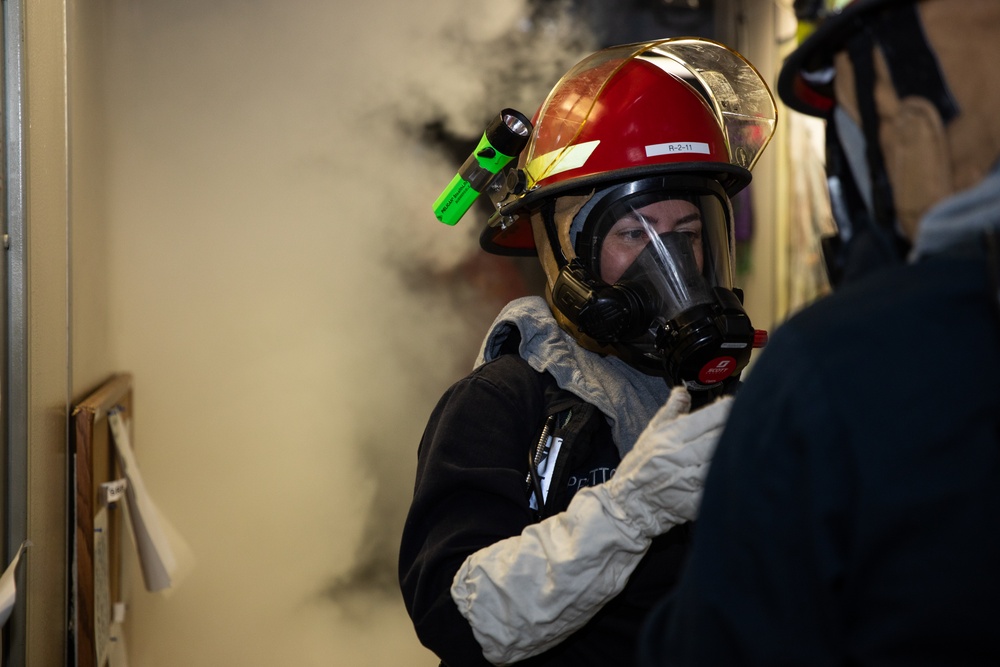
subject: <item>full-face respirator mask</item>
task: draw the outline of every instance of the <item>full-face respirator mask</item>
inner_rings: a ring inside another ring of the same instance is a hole
[[[732,284],[729,229],[730,209],[723,189],[711,179],[678,176],[643,179],[599,191],[577,215],[571,229],[577,256],[563,265],[552,289],[552,304],[588,337],[613,349],[616,355],[645,373],[664,377],[672,384],[684,384],[693,392],[712,389],[738,374],[748,365],[752,349],[764,343],[764,332],[755,331]]]

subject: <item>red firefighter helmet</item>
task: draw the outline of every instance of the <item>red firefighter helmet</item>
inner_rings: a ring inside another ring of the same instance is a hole
[[[552,197],[645,177],[672,173],[705,175],[717,180],[730,196],[750,183],[750,169],[772,136],[777,116],[773,97],[757,71],[742,56],[719,43],[701,38],[673,38],[606,49],[585,58],[560,79],[534,116],[530,141],[519,162],[520,187],[497,204],[498,210],[481,236],[482,248],[497,254],[535,255],[535,247],[529,220],[530,212]]]

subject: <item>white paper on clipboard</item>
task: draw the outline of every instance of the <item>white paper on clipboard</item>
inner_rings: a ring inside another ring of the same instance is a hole
[[[14,557],[0,578],[0,627],[4,626],[11,614],[16,602],[16,568],[23,551],[33,544],[26,539],[19,547]]]
[[[146,589],[150,591],[163,591],[176,586],[189,567],[191,559],[187,546],[161,513],[148,493],[132,450],[128,425],[119,409],[109,411],[108,418],[122,471],[128,483],[125,490],[127,513],[137,548]]]

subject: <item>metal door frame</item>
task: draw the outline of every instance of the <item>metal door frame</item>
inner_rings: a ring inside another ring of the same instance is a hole
[[[0,415],[3,455],[0,459],[0,525],[3,531],[4,567],[11,562],[21,544],[27,539],[28,457],[27,447],[28,373],[26,232],[25,197],[25,153],[23,125],[24,78],[24,47],[23,0],[3,0],[0,35],[3,58],[1,129],[3,133],[2,234],[4,255],[3,269],[0,273],[0,310],[4,322],[0,330]],[[23,562],[16,571],[16,586],[20,593],[11,615],[3,629],[3,665],[26,665],[25,568]]]

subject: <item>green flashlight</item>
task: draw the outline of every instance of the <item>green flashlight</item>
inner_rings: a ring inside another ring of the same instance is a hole
[[[440,194],[434,203],[434,212],[439,221],[449,225],[455,225],[469,209],[477,197],[496,175],[515,157],[522,151],[527,144],[531,129],[530,120],[520,112],[508,108],[501,111],[486,129],[476,148],[463,164],[444,191]]]

